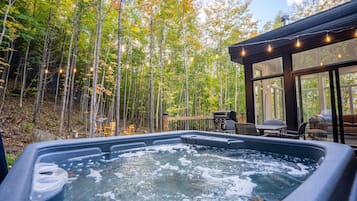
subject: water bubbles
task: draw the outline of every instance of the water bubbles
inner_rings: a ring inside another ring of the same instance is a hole
[[[100,155],[88,157],[82,160],[70,160],[59,165],[71,171],[69,175],[70,179],[65,188],[65,200],[79,197],[83,200],[93,201],[98,199],[115,200],[153,200],[157,201],[176,200],[249,200],[253,197],[263,198],[267,200],[281,200],[303,182],[317,167],[317,161],[270,153],[244,149],[223,149],[197,145],[179,144],[172,145],[161,145],[120,151],[104,158]],[[281,186],[288,186],[282,190]],[[82,193],[84,188],[87,193]]]

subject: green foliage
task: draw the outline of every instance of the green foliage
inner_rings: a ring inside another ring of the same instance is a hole
[[[30,133],[32,133],[32,131],[34,128],[34,124],[30,122],[23,122],[22,124],[22,128],[25,132]]]
[[[9,170],[12,168],[18,157],[19,156],[16,156],[11,154],[7,154],[5,155],[6,159],[6,160],[8,167]]]

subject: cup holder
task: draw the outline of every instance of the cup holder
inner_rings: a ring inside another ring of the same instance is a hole
[[[37,163],[35,166],[34,171],[32,187],[32,190],[30,200],[37,201],[48,200],[60,193],[68,180],[68,173],[63,169],[59,167],[55,164],[49,163]]]

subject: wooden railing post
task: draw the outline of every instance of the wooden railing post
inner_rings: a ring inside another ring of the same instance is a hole
[[[162,129],[164,132],[169,131],[168,121],[168,117],[169,117],[168,113],[163,113],[162,117],[163,127]]]

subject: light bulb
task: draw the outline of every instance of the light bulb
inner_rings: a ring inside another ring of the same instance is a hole
[[[297,39],[296,42],[295,46],[297,47],[295,48],[300,48],[301,47],[301,43],[299,39]]]
[[[267,50],[269,53],[272,52],[272,48],[271,44],[269,44]]]
[[[327,43],[331,42],[331,38],[327,32],[325,39],[325,40]]]
[[[241,55],[243,58],[246,54],[245,49],[243,47],[241,50]]]

